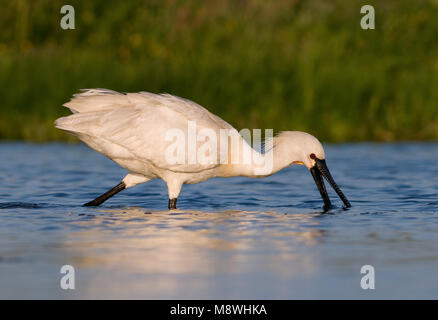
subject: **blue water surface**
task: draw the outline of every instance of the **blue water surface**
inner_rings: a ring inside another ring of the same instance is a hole
[[[184,186],[178,200],[179,210],[167,211],[167,189],[162,181],[155,180],[123,191],[96,209],[81,206],[120,182],[127,171],[84,145],[1,143],[0,151],[0,298],[116,298],[155,299],[317,299],[438,298],[438,143],[359,144],[326,145],[327,163],[334,177],[354,207],[345,211],[333,190],[328,190],[335,208],[328,213],[322,213],[322,201],[311,176],[305,167],[293,166],[265,179],[233,178],[216,178],[200,184]],[[72,265],[75,270],[75,290],[63,290],[60,286],[62,265]],[[375,273],[375,289],[361,289],[362,265],[373,265]]]

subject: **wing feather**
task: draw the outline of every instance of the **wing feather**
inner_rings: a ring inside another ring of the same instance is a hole
[[[128,159],[133,158],[158,168],[181,172],[196,172],[216,167],[219,163],[219,159],[212,164],[188,164],[187,145],[187,138],[185,142],[185,164],[170,164],[166,159],[166,149],[175,142],[166,140],[166,135],[170,129],[179,129],[187,136],[188,121],[195,121],[198,133],[200,129],[208,128],[214,130],[219,138],[221,129],[227,129],[234,134],[239,134],[232,126],[193,101],[168,94],[156,94],[145,92],[121,94],[115,91],[104,89],[88,89],[83,92],[73,96],[72,100],[64,105],[72,110],[74,114],[56,120],[55,125],[59,128],[75,135],[95,150],[113,159]]]

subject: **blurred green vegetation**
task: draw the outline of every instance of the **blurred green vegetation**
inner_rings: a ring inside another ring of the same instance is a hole
[[[277,130],[302,130],[312,133],[324,141],[403,140],[430,140],[438,138],[438,0],[383,0],[379,1],[335,0],[281,0],[277,1],[237,0],[179,1],[175,0],[123,1],[0,0],[0,139],[21,139],[30,141],[75,140],[52,125],[57,117],[70,113],[60,106],[80,89],[98,87],[127,92],[141,91],[168,92],[196,101],[238,128],[273,128]],[[360,25],[360,7],[370,3],[376,10],[376,30],[361,30]],[[76,30],[60,29],[60,7],[65,4],[74,5],[76,15]]]

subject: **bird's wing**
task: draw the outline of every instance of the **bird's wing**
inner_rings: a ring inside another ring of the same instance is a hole
[[[129,106],[129,102],[125,94],[120,93],[112,90],[106,89],[81,89],[82,92],[74,94],[71,100],[63,105],[68,108],[74,113],[88,113],[102,111],[107,111],[112,110],[118,108]]]
[[[231,125],[219,117],[210,112],[200,105],[188,99],[183,98],[166,93],[162,94],[155,94],[147,92],[141,92],[137,93],[128,93],[127,96],[132,103],[137,104],[143,104],[159,106],[167,108],[175,112],[182,114],[186,119],[204,123],[210,127],[216,127],[224,129],[234,129]]]
[[[169,94],[156,94],[142,91],[138,93],[128,93],[124,94],[112,90],[99,88],[97,89],[83,89],[81,93],[74,94],[72,99],[63,105],[70,109],[74,113],[85,113],[101,111],[107,111],[116,109],[129,107],[135,105],[143,105],[154,106],[164,108],[168,108],[174,111],[182,114],[189,120],[213,122],[212,124],[224,129],[233,129],[233,127],[221,118],[213,114],[200,105],[190,100]]]
[[[121,94],[117,92],[103,89],[92,89],[75,96],[67,105],[75,114],[57,120],[56,127],[73,133],[93,148],[111,158],[135,158],[139,161],[146,161],[156,167],[179,172],[197,172],[216,167],[219,163],[220,145],[217,146],[217,159],[208,163],[190,163],[188,145],[188,122],[193,121],[196,125],[196,133],[203,129],[212,129],[220,137],[219,129],[228,129],[230,134],[239,134],[236,130],[226,122],[199,105],[189,100],[166,94],[154,94],[146,92]],[[184,161],[180,163],[169,163],[168,157],[171,146],[176,150],[177,146],[184,149]],[[181,143],[171,139],[174,128],[184,134],[185,140]]]

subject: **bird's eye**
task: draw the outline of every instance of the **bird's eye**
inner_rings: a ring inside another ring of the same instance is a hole
[[[317,156],[313,153],[311,153],[310,156],[311,159],[315,159],[316,157]]]

